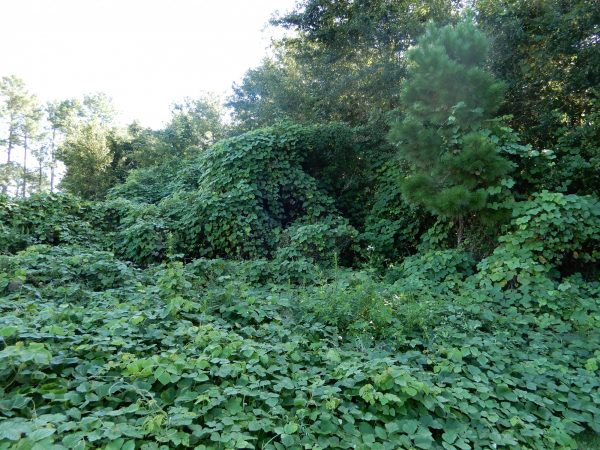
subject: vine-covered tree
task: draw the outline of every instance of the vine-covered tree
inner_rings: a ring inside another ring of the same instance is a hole
[[[111,152],[107,142],[109,130],[96,120],[80,126],[75,132],[69,134],[60,147],[58,156],[64,163],[66,167],[66,172],[61,182],[61,187],[84,198],[101,198],[112,181],[107,170],[111,164],[112,158]]]
[[[484,35],[467,19],[454,26],[450,25],[440,28],[431,25],[415,47],[408,52],[409,78],[401,91],[401,100],[406,107],[403,119],[392,127],[389,138],[397,144],[402,156],[414,165],[414,173],[403,181],[403,193],[410,202],[424,206],[434,214],[454,220],[457,226],[458,243],[462,241],[465,218],[486,207],[487,197],[486,189],[499,183],[511,168],[510,163],[499,154],[487,123],[499,109],[505,87],[484,68],[489,44]]]
[[[600,5],[598,1],[580,0],[517,1],[511,0],[478,0],[474,2],[477,12],[477,22],[491,39],[492,55],[490,63],[495,74],[507,83],[508,90],[501,112],[512,115],[511,125],[527,142],[539,150],[551,150],[542,157],[531,160],[527,168],[521,168],[519,175],[520,190],[546,190],[582,194],[600,193]]]

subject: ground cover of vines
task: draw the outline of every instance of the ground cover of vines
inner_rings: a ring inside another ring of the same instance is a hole
[[[429,25],[407,54],[407,76],[399,90],[403,107],[359,127],[343,120],[301,124],[284,119],[247,131],[245,126],[206,147],[190,147],[129,170],[123,178],[89,197],[71,190],[79,178],[71,176],[63,192],[0,197],[0,450],[19,449],[201,449],[600,449],[600,186],[590,174],[600,161],[597,156],[561,159],[559,150],[535,148],[510,127],[511,117],[499,114],[506,87],[487,67],[488,40],[469,17],[443,27]],[[592,134],[599,127],[591,122],[578,131]]]

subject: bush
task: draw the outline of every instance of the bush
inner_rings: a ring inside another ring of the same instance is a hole
[[[421,253],[404,259],[402,263],[397,267],[393,267],[388,271],[387,278],[390,282],[400,281],[404,283],[411,282],[419,282],[435,284],[445,283],[445,289],[449,284],[458,283],[474,273],[475,263],[472,256],[467,252],[453,249],[451,250],[433,250],[425,253]]]
[[[113,199],[123,198],[134,202],[143,203],[156,203],[176,192],[189,191],[196,189],[199,175],[195,170],[196,168],[189,159],[169,159],[167,163],[145,168],[135,169],[130,171],[125,182],[117,185],[110,190],[107,197],[109,199]]]
[[[137,273],[130,265],[116,259],[112,253],[94,250],[90,250],[80,246],[66,246],[52,247],[45,245],[35,245],[13,256],[0,256],[0,271],[4,276],[4,282],[0,284],[0,292],[5,294],[15,291],[14,287],[29,286],[33,288],[47,288],[42,291],[45,297],[51,297],[59,300],[68,294],[65,286],[70,285],[77,286],[92,291],[103,291],[109,289],[118,289],[129,285],[129,281],[136,278]],[[26,296],[34,294],[34,290],[25,292]]]
[[[430,215],[421,208],[408,204],[403,198],[401,188],[402,182],[409,170],[399,161],[393,160],[381,167],[377,182],[377,188],[373,205],[366,218],[365,230],[361,237],[364,242],[364,246],[372,248],[367,258],[377,260],[378,264],[396,262],[402,258],[415,253],[420,237],[431,224],[432,220]]]
[[[131,208],[127,217],[120,219],[117,236],[120,255],[142,264],[164,260],[167,246],[172,246],[169,250],[188,259],[200,257],[241,259],[268,258],[285,253],[291,258],[308,258],[319,260],[330,258],[332,252],[345,250],[357,232],[343,219],[339,218],[332,199],[318,187],[318,182],[303,169],[302,163],[308,154],[314,153],[315,139],[323,131],[318,127],[304,127],[292,125],[281,125],[277,127],[262,129],[221,141],[182,166],[183,173],[163,191],[167,192],[182,184],[186,187],[176,189],[153,206],[141,204],[136,208]],[[145,172],[134,172],[127,186],[114,189],[112,195],[126,194],[137,200],[156,201],[144,194]],[[309,245],[307,240],[317,236],[321,239]],[[196,174],[197,178],[189,182],[190,174]],[[149,180],[150,189],[156,181]]]
[[[329,217],[316,223],[309,223],[305,224],[297,221],[283,231],[279,238],[279,243],[275,258],[283,260],[295,260],[306,258],[314,261],[323,262],[340,261],[339,256],[349,249],[351,244],[357,236],[357,231],[349,225],[347,220],[340,217]]]
[[[600,203],[593,197],[583,197],[543,191],[533,196],[531,200],[515,204],[511,231],[498,239],[500,244],[490,256],[478,263],[479,277],[482,283],[496,283],[502,286],[517,286],[527,284],[541,276],[560,276],[555,267],[568,260],[572,266],[569,271],[587,271],[589,264],[597,261],[600,257]]]
[[[114,236],[115,249],[119,256],[127,260],[146,265],[162,261],[166,258],[168,251],[169,230],[156,205],[139,205],[131,204],[127,210],[127,214],[123,215],[120,220]]]
[[[30,245],[39,244],[59,245],[64,244],[85,244],[89,246],[101,247],[106,244],[103,236],[95,227],[98,218],[93,204],[69,195],[57,194],[36,194],[24,199],[10,199],[6,197],[0,196],[0,253],[13,253],[23,249]]]

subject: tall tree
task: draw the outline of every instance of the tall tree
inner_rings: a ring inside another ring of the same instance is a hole
[[[99,93],[88,94],[83,97],[81,108],[78,112],[84,122],[88,122],[92,120],[96,120],[103,125],[108,126],[114,123],[116,115],[116,110],[110,97],[106,93],[97,92]]]
[[[28,175],[27,160],[32,144],[35,146],[40,137],[39,135],[41,122],[43,114],[43,110],[41,109],[35,96],[29,96],[22,112],[23,115],[20,128],[20,132],[22,137],[23,161],[22,172],[22,179],[21,181],[22,189],[21,193],[22,197],[26,197],[27,193],[27,182],[29,177]]]
[[[26,89],[25,84],[22,80],[15,76],[5,76],[0,81],[0,116],[3,120],[5,130],[2,142],[6,147],[6,153],[7,157],[6,162],[3,166],[3,180],[2,191],[5,195],[8,191],[8,187],[17,171],[13,164],[12,158],[15,148],[22,144],[22,136],[21,132],[23,125],[25,111],[29,103],[30,96]]]
[[[277,51],[272,59],[256,69],[249,71],[241,84],[234,87],[234,94],[229,101],[234,117],[244,130],[249,128],[247,121],[261,124],[278,115],[305,122],[342,121],[355,125],[367,122],[370,117],[397,107],[399,103],[397,87],[407,74],[403,55],[423,31],[426,23],[432,19],[444,23],[453,20],[459,2],[454,0],[315,0],[305,0],[298,3],[294,11],[274,20],[274,24],[295,32],[276,43]],[[267,118],[260,117],[266,113]]]
[[[430,26],[407,56],[409,67],[409,77],[401,92],[401,100],[407,106],[404,118],[393,126],[390,135],[391,140],[396,143],[402,156],[415,166],[414,174],[404,181],[403,193],[410,202],[424,206],[435,214],[449,218],[457,223],[457,243],[462,241],[465,218],[486,208],[487,193],[486,189],[497,184],[510,168],[510,163],[498,153],[494,139],[490,136],[489,121],[497,111],[503,98],[504,88],[485,68],[488,45],[486,38],[468,19],[454,26],[449,25],[441,28]]]
[[[57,167],[57,148],[67,134],[75,130],[77,121],[83,114],[83,105],[78,99],[68,99],[66,100],[50,102],[46,105],[46,111],[50,129],[49,137],[50,137],[49,149],[50,167],[50,191],[54,193]]]
[[[213,95],[208,94],[196,99],[186,98],[181,102],[174,104],[171,111],[171,119],[164,131],[165,140],[174,148],[176,154],[180,156],[189,152],[190,148],[205,148],[217,140],[223,138],[225,133],[225,127],[223,123],[223,112],[220,100]]]
[[[53,190],[55,181],[54,169],[56,158],[63,161],[66,171],[60,185],[66,190],[86,198],[102,198],[110,186],[125,177],[117,175],[122,169],[120,152],[122,148],[119,143],[118,134],[113,125],[116,113],[111,98],[101,92],[84,96],[82,100],[70,99],[48,105],[52,135],[51,140],[51,190]]]
[[[108,169],[112,161],[112,157],[108,142],[109,129],[97,121],[92,121],[78,127],[75,131],[71,132],[60,146],[58,155],[66,167],[66,172],[60,184],[68,191],[86,198],[94,199],[102,197],[112,182]]]
[[[311,94],[310,77],[304,74],[303,68],[298,65],[290,53],[281,48],[273,57],[265,58],[259,67],[247,71],[240,83],[233,86],[233,95],[227,100],[227,106],[232,109],[237,132],[243,132],[262,127],[270,126],[279,120],[288,120],[298,123],[307,123],[319,121],[326,118],[318,119],[320,109],[318,105],[318,98]]]

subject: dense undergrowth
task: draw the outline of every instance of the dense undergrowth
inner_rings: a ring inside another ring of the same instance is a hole
[[[582,435],[600,433],[600,286],[596,264],[600,255],[600,205],[594,197],[542,192],[512,204],[513,217],[484,256],[465,245],[454,249],[449,226],[439,221],[424,232],[430,218],[399,201],[398,219],[378,205],[366,220],[353,219],[343,202],[336,207],[333,183],[303,165],[311,151],[325,153],[311,138],[331,149],[348,142],[323,139],[323,128],[292,127],[257,131],[225,142],[180,166],[159,196],[147,197],[143,172],[136,172],[104,202],[87,202],[67,195],[43,195],[1,202],[0,313],[0,449],[88,448],[126,449],[179,448],[445,448],[576,448]],[[414,225],[393,238],[373,231],[404,220]],[[379,244],[390,252],[412,253],[394,264],[381,263],[391,256],[376,249]],[[384,183],[381,190],[394,198]]]
[[[58,196],[3,203],[3,242],[14,244],[12,253],[0,258],[1,401],[0,448],[326,448],[574,448],[581,433],[598,433],[600,420],[600,285],[589,270],[558,277],[557,267],[569,260],[597,261],[600,211],[594,198],[544,193],[515,207],[515,217],[494,252],[479,262],[467,251],[444,249],[423,251],[384,272],[320,265],[308,257],[237,260],[205,259],[178,260],[184,255],[171,254],[164,262],[144,268],[115,257],[109,250],[119,244],[119,229],[105,234],[114,204],[85,204],[74,198]]]

